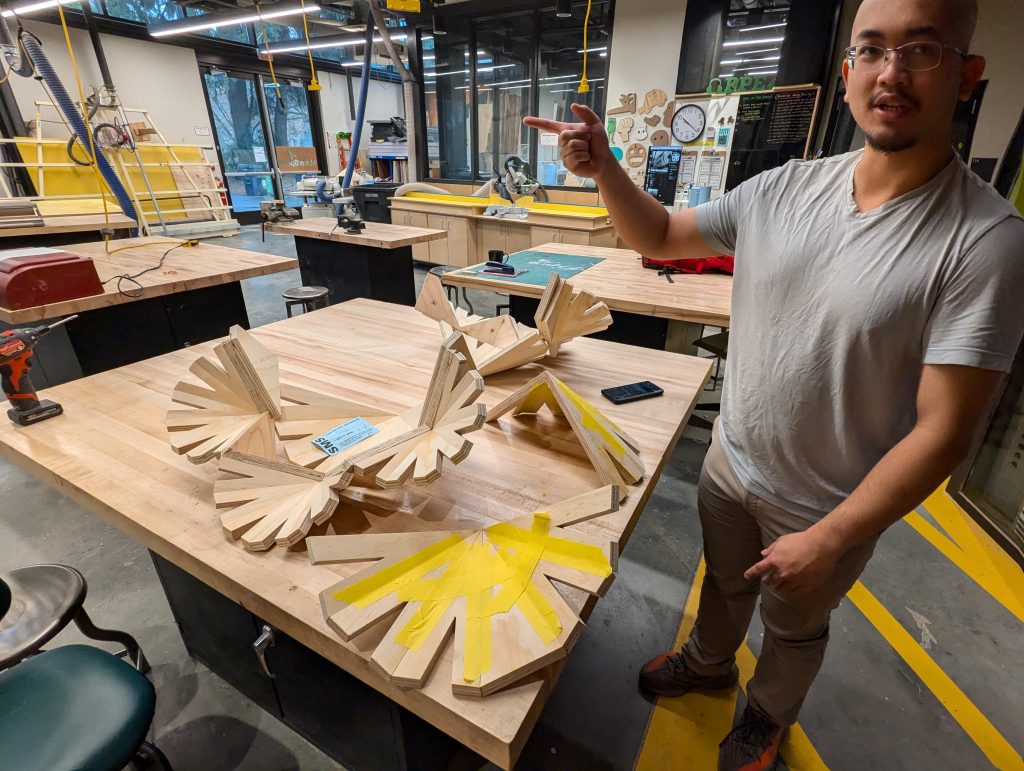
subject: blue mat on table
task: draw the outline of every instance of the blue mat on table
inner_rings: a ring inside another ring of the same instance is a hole
[[[604,258],[543,252],[534,250],[525,250],[508,255],[507,262],[519,270],[528,271],[514,278],[491,273],[483,274],[488,278],[543,286],[547,284],[550,273],[555,272],[563,279],[567,279],[604,260]],[[483,272],[479,269],[463,269],[460,273],[477,275]]]

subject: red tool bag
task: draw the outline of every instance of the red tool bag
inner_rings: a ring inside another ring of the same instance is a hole
[[[687,258],[660,260],[642,256],[642,266],[662,272],[673,272],[694,274],[711,273],[723,273],[732,275],[734,266],[734,255],[699,258]]]

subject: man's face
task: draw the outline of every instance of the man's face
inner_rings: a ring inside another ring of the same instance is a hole
[[[966,62],[962,56],[949,48],[942,48],[940,66],[924,71],[910,71],[897,53],[890,53],[888,60],[869,65],[859,61],[851,68],[849,61],[844,63],[843,73],[847,86],[846,100],[869,145],[882,152],[893,153],[912,148],[923,142],[948,143],[957,100],[969,97],[984,68],[984,60],[979,57]],[[864,0],[855,21],[851,46],[869,45],[893,49],[913,41],[957,45],[955,22],[944,0]]]

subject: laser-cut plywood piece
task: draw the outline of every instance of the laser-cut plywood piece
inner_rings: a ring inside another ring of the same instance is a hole
[[[274,545],[291,546],[302,540],[312,525],[326,521],[334,511],[339,501],[337,491],[347,486],[354,475],[347,469],[323,473],[286,461],[276,460],[229,450],[220,457],[219,470],[234,475],[217,480],[214,485],[214,499],[217,507],[232,507],[221,516],[221,523],[227,535],[234,539],[240,539],[245,548],[252,551],[263,551]]]
[[[602,412],[573,391],[564,383],[546,370],[504,400],[487,411],[487,422],[493,422],[511,410],[516,415],[536,413],[546,405],[553,415],[564,417],[569,423],[603,483],[618,485],[624,497],[629,484],[638,484],[643,478],[645,470],[640,456],[638,443],[606,417]]]
[[[424,485],[440,476],[444,457],[457,464],[466,458],[473,445],[463,435],[482,427],[486,411],[484,405],[475,403],[484,389],[483,377],[472,369],[466,356],[442,346],[439,350],[428,392],[422,404],[398,415],[288,386],[283,389],[285,397],[302,404],[284,406],[278,429],[291,461],[327,474],[349,470],[372,479],[375,484],[385,488],[397,487],[409,480]],[[310,443],[311,439],[358,415],[378,427],[378,434],[334,455],[328,455]]]
[[[613,322],[608,306],[589,292],[581,291],[574,294],[572,286],[555,273],[551,273],[534,318],[539,332],[547,344],[549,355],[557,356],[561,345],[578,336],[583,336],[607,329]]]
[[[602,595],[613,580],[617,559],[616,543],[564,528],[618,509],[619,492],[609,485],[523,517],[479,530],[316,536],[306,540],[312,563],[323,564],[377,560],[374,564],[320,593],[326,622],[347,641],[401,609],[372,655],[371,664],[393,682],[406,687],[422,687],[450,638],[454,646],[452,689],[460,695],[485,696],[507,686],[567,655],[584,626],[553,585],[551,578],[595,595]]]
[[[177,454],[185,454],[192,463],[201,464],[219,456],[227,450],[234,449],[271,458],[275,453],[273,421],[280,417],[280,389],[277,358],[247,331],[236,325],[230,329],[229,338],[214,348],[220,366],[205,358],[198,358],[190,367],[190,372],[202,381],[206,387],[185,381],[179,382],[172,393],[172,400],[190,408],[169,410],[166,420],[172,448]]]
[[[607,305],[588,292],[573,293],[572,286],[552,272],[535,315],[536,329],[528,327],[507,316],[488,318],[472,316],[450,304],[438,277],[427,276],[416,305],[420,312],[439,322],[446,346],[461,353],[483,377],[518,367],[547,355],[556,356],[561,345],[575,337],[601,331],[611,325],[612,318]]]

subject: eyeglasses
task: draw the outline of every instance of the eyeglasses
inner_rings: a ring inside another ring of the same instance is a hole
[[[923,42],[911,42],[894,48],[890,48],[869,44],[851,46],[845,51],[851,69],[857,69],[868,71],[879,69],[888,62],[891,54],[897,54],[902,67],[908,71],[917,72],[932,70],[940,66],[944,49],[950,49],[965,59],[969,58],[967,54],[955,46],[934,42],[921,41]]]

